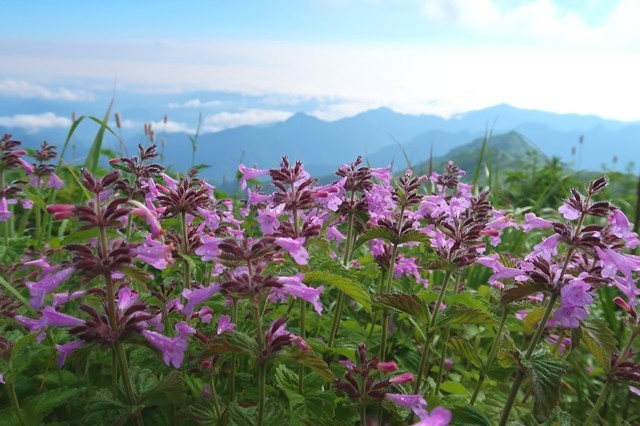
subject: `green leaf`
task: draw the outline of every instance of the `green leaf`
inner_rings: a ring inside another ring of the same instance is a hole
[[[9,264],[18,262],[20,258],[23,254],[25,250],[30,244],[30,237],[13,237],[9,238],[9,242],[8,246],[0,245],[0,264],[9,265]]]
[[[423,301],[415,295],[396,293],[391,294],[383,294],[373,297],[374,301],[408,314],[415,318],[423,324],[427,324],[429,321],[429,313]]]
[[[455,306],[451,307],[448,307],[443,311],[440,314],[436,322],[436,327],[442,327],[446,325],[477,324],[496,324],[497,321],[493,315],[489,312],[474,308],[471,308],[463,306]]]
[[[254,426],[257,424],[256,417],[255,413],[256,409],[255,407],[242,407],[235,402],[231,402],[227,407],[229,416],[229,424],[237,426]]]
[[[456,395],[464,395],[466,396],[470,394],[469,390],[465,386],[458,382],[450,381],[446,381],[441,384],[441,389],[445,392]]]
[[[611,365],[611,354],[618,352],[616,339],[613,332],[609,329],[604,321],[597,319],[582,322],[582,342],[594,356],[606,372],[610,371]]]
[[[417,242],[425,244],[430,246],[430,241],[429,237],[425,234],[419,231],[414,229],[410,229],[402,234],[400,239],[400,243]]]
[[[37,312],[22,295],[21,293],[17,291],[14,287],[1,276],[0,277],[0,284],[14,297],[21,302],[24,307],[27,308],[34,317],[38,315]]]
[[[320,374],[323,379],[330,382],[334,380],[335,378],[327,363],[320,357],[316,354],[308,351],[297,351],[299,352],[288,353],[280,357],[280,359],[288,361],[293,361],[310,368]]]
[[[523,321],[524,329],[527,334],[533,333],[539,321],[540,321],[547,307],[541,306],[535,308],[530,311],[528,311]]]
[[[88,117],[98,123],[100,127],[95,137],[86,159],[84,167],[93,174],[97,173],[99,162],[100,154],[105,133],[107,129],[113,134],[116,134],[108,127],[108,122],[113,104],[115,98],[112,98],[104,117],[102,121],[99,120],[93,117]]]
[[[481,411],[477,408],[468,404],[467,405],[455,407],[451,409],[452,413],[453,421],[455,425],[468,425],[493,426],[491,420]]]
[[[177,405],[183,404],[185,400],[187,392],[184,380],[182,374],[177,370],[172,370],[168,375],[163,378],[157,386],[156,390],[164,394],[169,401]]]
[[[134,282],[146,290],[147,288],[147,284],[150,279],[148,273],[141,269],[137,267],[133,266],[128,266],[126,267],[121,267],[120,270],[123,273]]]
[[[248,355],[255,359],[259,354],[259,349],[255,338],[241,332],[236,331],[228,333],[224,333],[215,339],[213,343],[199,355],[202,359],[210,356],[231,353],[243,353]]]
[[[191,271],[194,272],[198,269],[194,259],[190,256],[180,253],[178,253],[179,257],[183,259],[188,265]]]
[[[74,398],[85,391],[84,387],[76,388],[70,388],[64,387],[62,388],[52,389],[39,394],[32,398],[24,408],[25,411],[31,414],[44,414],[64,404],[68,401]]]
[[[365,289],[364,285],[357,274],[349,270],[337,262],[326,258],[320,259],[314,258],[311,263],[312,270],[305,273],[305,282],[313,285],[327,284],[337,288],[351,298],[362,305],[368,312],[371,312],[371,300]]]
[[[533,414],[536,420],[540,423],[545,422],[549,417],[559,401],[560,395],[561,380],[566,368],[565,362],[549,359],[547,352],[534,355],[529,361],[523,361],[523,365],[527,368],[527,373],[532,383],[535,397]]]
[[[472,363],[475,367],[482,368],[482,361],[479,356],[478,352],[478,348],[472,346],[469,341],[461,337],[453,336],[455,337],[451,337],[447,343],[447,347],[449,348],[462,358],[463,358]]]
[[[380,227],[374,227],[369,229],[358,238],[354,245],[354,250],[356,249],[366,242],[375,239],[382,239],[391,243],[393,243],[394,237],[393,232],[388,229]]]
[[[515,286],[504,291],[500,301],[503,306],[513,301],[517,300],[544,290],[543,286],[532,281],[528,281],[521,283],[517,283]]]

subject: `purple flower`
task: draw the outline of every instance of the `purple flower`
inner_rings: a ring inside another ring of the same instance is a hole
[[[220,239],[206,235],[203,235],[201,239],[202,245],[195,250],[195,253],[201,257],[203,261],[215,261],[217,256],[219,252],[218,246]]]
[[[31,295],[30,304],[33,307],[37,309],[41,307],[44,303],[44,299],[46,295],[51,293],[63,282],[70,278],[74,271],[74,267],[68,267],[57,272],[46,276],[37,282],[26,282],[25,284],[29,290]]]
[[[155,238],[162,234],[163,230],[157,216],[157,211],[151,209],[145,205],[137,201],[133,200],[129,200],[129,202],[137,207],[131,209],[131,213],[136,216],[144,217],[151,230],[152,237]]]
[[[373,221],[377,221],[377,219],[389,217],[395,210],[396,206],[393,200],[391,192],[387,187],[378,184],[374,184],[369,191],[365,190],[365,195],[367,202],[367,207]]]
[[[275,241],[276,245],[286,250],[299,265],[306,265],[308,261],[309,254],[303,245],[306,239],[305,237],[299,237],[294,239],[290,238],[276,238]]]
[[[74,300],[87,294],[87,291],[76,291],[71,293],[70,292],[60,293],[53,294],[53,300],[52,307],[56,307],[61,306],[65,304],[70,301]]]
[[[389,383],[393,385],[398,385],[410,382],[414,380],[414,375],[411,373],[404,373],[393,377],[389,379]]]
[[[394,362],[378,362],[376,367],[379,371],[386,372],[393,372],[397,371],[398,367],[396,363]]]
[[[616,252],[617,251],[607,248],[596,247],[595,249],[602,264],[602,277],[607,278],[613,278],[619,270],[625,277],[631,277],[632,272],[640,270],[640,257]]]
[[[0,222],[4,222],[6,221],[14,215],[8,209],[8,205],[6,197],[5,198],[4,196],[0,198]]]
[[[552,222],[538,217],[533,213],[526,213],[524,216],[525,221],[522,225],[523,232],[528,232],[534,229],[539,229],[550,228],[553,226]]]
[[[216,212],[207,210],[197,206],[197,210],[200,214],[204,220],[202,224],[200,225],[199,230],[201,232],[205,225],[210,231],[215,231],[218,227],[220,222],[220,218]]]
[[[152,239],[147,236],[146,241],[137,247],[130,250],[130,253],[140,260],[152,266],[157,269],[162,270],[166,268],[169,264],[173,264],[173,259],[171,253],[171,247],[166,245],[163,243]]]
[[[179,336],[171,338],[156,332],[147,330],[143,330],[141,333],[152,345],[162,352],[164,364],[168,366],[173,365],[174,368],[179,368],[181,365],[184,357],[184,353],[188,346],[186,340]]]
[[[55,344],[56,348],[60,353],[58,359],[58,363],[57,361],[58,368],[62,368],[67,357],[71,355],[75,351],[86,343],[84,340],[83,339],[72,341],[62,345]]]
[[[49,306],[45,306],[42,311],[42,315],[46,318],[47,325],[51,326],[62,327],[74,327],[83,326],[85,323],[85,321],[75,317],[65,314],[61,313],[57,311],[53,307]]]
[[[546,260],[550,260],[552,256],[558,254],[558,249],[557,247],[562,235],[555,234],[549,237],[545,238],[544,237],[542,242],[534,246],[534,252],[538,254],[541,257]]]
[[[452,414],[450,410],[440,406],[438,406],[429,413],[427,413],[421,417],[419,422],[412,426],[448,426],[452,418]]]
[[[580,325],[580,321],[583,321],[588,316],[589,312],[587,309],[581,306],[562,306],[555,311],[554,317],[563,327],[572,328],[578,328]]]
[[[250,205],[267,204],[271,202],[273,197],[271,195],[267,195],[256,192],[251,191],[251,189],[248,189],[248,196],[247,203]]]
[[[337,211],[339,206],[342,204],[343,200],[344,190],[343,186],[346,179],[342,179],[340,182],[319,187],[315,188],[314,198],[318,199],[321,203],[324,208],[331,211]]]
[[[231,323],[231,318],[227,315],[221,315],[218,320],[217,328],[216,332],[216,336],[218,336],[226,332],[231,332],[235,330],[237,324]]]
[[[420,418],[420,422],[413,426],[444,426],[448,425],[452,418],[452,414],[449,410],[442,407],[435,407],[430,414],[427,410],[427,404],[423,397],[420,394],[414,395],[394,394],[386,393],[385,398],[397,405],[409,409]]]
[[[570,220],[574,220],[579,218],[581,214],[581,212],[577,210],[573,207],[566,203],[564,204],[558,208],[558,211],[562,214],[565,219]]]
[[[273,288],[272,292],[276,293],[281,292],[306,301],[312,304],[317,313],[321,314],[324,309],[320,300],[320,295],[323,289],[323,286],[315,288],[309,287],[303,284],[302,281],[304,274],[298,274],[292,277],[277,277],[278,282],[282,284],[282,288]]]
[[[338,363],[342,365],[348,369],[349,370],[353,370],[356,368],[356,364],[352,361],[348,359],[344,359],[346,360],[339,360]]]
[[[188,318],[190,318],[195,306],[205,302],[222,288],[218,285],[212,285],[208,287],[203,287],[195,290],[187,289],[183,289],[182,294],[188,301],[183,310],[183,314]]]
[[[61,188],[65,184],[64,183],[55,173],[51,173],[48,180],[46,187],[56,189],[56,190]]]
[[[179,322],[175,324],[175,329],[179,338],[186,340],[187,337],[195,334],[196,332],[195,328],[194,328],[184,321]]]
[[[578,278],[561,288],[561,301],[563,306],[584,306],[593,303],[593,296],[589,292],[591,286]]]
[[[0,383],[4,384],[6,383],[4,377],[2,373],[0,373]]]
[[[32,174],[34,170],[34,167],[30,164],[26,162],[23,158],[19,157],[17,157],[17,161],[18,161],[21,167],[22,167],[26,174]]]
[[[370,168],[369,171],[371,174],[371,176],[381,181],[386,185],[390,184],[391,179],[392,177],[391,166],[388,166],[384,168]]]
[[[26,198],[21,198],[20,201],[21,206],[26,210],[29,210],[33,208],[34,202],[33,200]]]
[[[257,223],[259,223],[261,231],[265,235],[270,235],[274,233],[280,226],[279,216],[282,214],[284,208],[284,204],[280,204],[274,208],[266,207],[265,209],[258,211]]]
[[[244,164],[240,164],[238,168],[242,175],[240,181],[240,185],[242,190],[246,189],[247,184],[247,180],[255,179],[255,178],[269,174],[269,171],[246,167]]]

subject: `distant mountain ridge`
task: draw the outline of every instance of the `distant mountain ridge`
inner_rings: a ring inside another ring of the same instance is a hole
[[[503,104],[481,110],[464,113],[447,119],[430,115],[410,115],[397,113],[387,108],[379,108],[335,121],[325,121],[301,112],[293,115],[287,120],[269,125],[241,126],[199,136],[194,163],[210,165],[201,174],[217,183],[234,180],[239,162],[262,168],[276,167],[281,156],[286,155],[291,159],[304,161],[307,169],[314,175],[325,175],[332,172],[342,164],[351,162],[359,155],[364,156],[371,165],[380,167],[393,163],[395,171],[424,162],[432,154],[436,157],[446,156],[452,150],[485,135],[496,135],[513,131],[537,147],[548,157],[555,156],[579,169],[599,170],[602,166],[612,169],[635,171],[636,165],[628,164],[640,156],[640,122],[624,123],[592,116],[553,113],[519,109]],[[168,133],[163,161],[177,171],[184,171],[192,165],[192,147],[187,133]],[[30,134],[23,129],[0,128],[0,132],[12,133],[28,146],[37,146],[44,138],[55,144],[61,144],[68,131],[59,129]],[[95,127],[88,126],[86,132],[77,134],[77,156],[83,156],[95,133]],[[141,130],[122,129],[122,136],[131,153],[137,143],[144,142]],[[118,147],[114,141],[107,146]]]

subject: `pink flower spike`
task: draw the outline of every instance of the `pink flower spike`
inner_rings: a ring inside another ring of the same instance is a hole
[[[63,293],[59,293],[53,294],[53,301],[52,305],[54,308],[65,304],[70,301],[74,300],[87,294],[87,291],[76,291],[71,293],[67,292]]]
[[[67,357],[71,355],[75,351],[86,343],[84,340],[80,339],[81,340],[72,341],[62,345],[55,344],[56,348],[60,353],[58,359],[58,363],[57,361],[58,368],[62,368]]]
[[[414,377],[412,373],[405,373],[397,376],[395,376],[389,379],[389,383],[394,385],[398,385],[414,381]]]
[[[56,204],[47,206],[47,213],[52,214],[55,220],[58,220],[72,217],[74,213],[76,206],[68,204]]]
[[[33,173],[34,169],[33,165],[32,165],[27,162],[22,158],[21,157],[17,157],[17,161],[19,162],[21,167],[22,167],[26,174],[28,174],[28,175]]]
[[[157,269],[162,270],[166,268],[170,264],[174,263],[171,253],[171,246],[165,245],[164,243],[151,239],[147,237],[146,241],[137,247],[130,250],[130,253],[140,260],[152,266]]]
[[[242,190],[246,189],[247,185],[247,180],[249,180],[269,174],[269,170],[264,170],[246,167],[244,164],[240,164],[238,169],[242,175],[240,181],[240,185]]]
[[[376,367],[379,371],[386,372],[393,372],[397,371],[398,367],[396,363],[394,362],[378,362],[377,366]]]
[[[195,334],[196,332],[195,328],[194,328],[184,321],[179,322],[175,324],[175,329],[179,337],[186,340],[187,337]]]
[[[129,288],[123,287],[118,291],[117,298],[118,309],[121,311],[126,311],[130,307],[137,301],[138,295],[136,292],[132,292]]]
[[[427,404],[423,396],[419,394],[411,395],[399,394],[395,394],[387,393],[384,397],[393,403],[407,409],[410,409],[415,414],[422,419],[422,417],[428,414],[426,408],[427,408]]]
[[[628,219],[622,211],[617,208],[609,218],[609,223],[611,227],[611,232],[616,236],[620,238],[624,238],[631,233],[631,229],[633,225],[630,223]]]
[[[299,237],[294,239],[290,238],[276,238],[274,243],[288,252],[296,262],[297,264],[302,265],[306,265],[308,261],[309,254],[303,246],[306,239],[305,237]]]
[[[168,188],[173,189],[177,188],[177,181],[166,174],[164,173],[160,173],[160,175],[164,181]]]

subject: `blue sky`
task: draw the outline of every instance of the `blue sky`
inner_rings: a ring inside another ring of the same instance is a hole
[[[300,108],[325,119],[335,119],[384,105],[404,113],[449,115],[502,103],[562,113],[594,114],[622,120],[640,120],[640,29],[640,2],[633,0],[384,0],[121,1],[100,2],[61,0],[54,1],[4,0],[2,7],[3,23],[0,27],[0,51],[4,60],[0,70],[0,97],[29,98],[98,102],[116,81],[120,92],[143,94],[195,94],[182,106],[202,109],[217,106],[216,114],[233,114],[232,123],[242,123],[244,110],[248,124],[280,119]],[[269,101],[224,111],[217,99],[201,95],[206,92],[256,96]],[[180,108],[178,100],[170,108]]]

